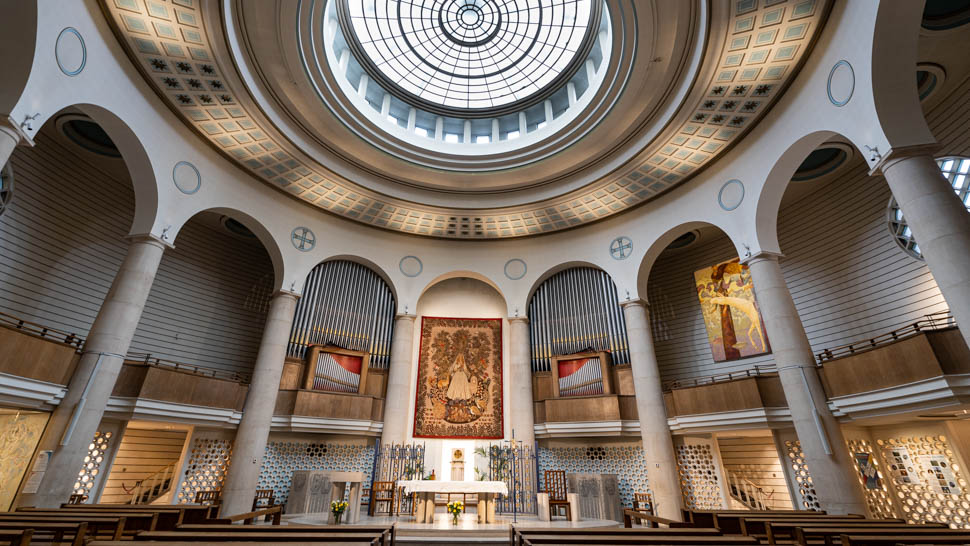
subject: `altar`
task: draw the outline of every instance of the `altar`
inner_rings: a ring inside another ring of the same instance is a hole
[[[495,523],[495,494],[508,495],[508,488],[506,483],[502,481],[448,481],[426,480],[404,480],[397,482],[397,486],[402,488],[406,494],[414,493],[416,498],[415,514],[417,523],[434,523],[435,504],[434,500],[435,494],[476,494],[478,498],[478,523]]]

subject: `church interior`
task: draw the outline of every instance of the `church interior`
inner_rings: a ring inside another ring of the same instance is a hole
[[[0,544],[241,543],[426,544],[970,544],[970,0],[20,0],[0,2],[0,499]]]

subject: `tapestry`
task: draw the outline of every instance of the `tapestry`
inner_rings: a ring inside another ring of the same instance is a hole
[[[866,489],[873,489],[871,490],[881,489],[878,472],[874,464],[872,454],[867,452],[855,452],[854,457],[864,485]]]
[[[414,425],[414,437],[433,438],[503,439],[502,330],[502,319],[473,319],[422,317]]]
[[[3,410],[0,414],[0,461],[4,461],[0,468],[0,511],[10,510],[12,502],[23,478],[29,466],[35,450],[40,440],[48,420],[49,414],[40,412]]]
[[[771,351],[762,320],[755,298],[753,284],[748,266],[740,264],[738,258],[696,271],[694,275],[697,294],[700,301],[711,351],[715,362],[731,361],[743,358],[767,353]]]

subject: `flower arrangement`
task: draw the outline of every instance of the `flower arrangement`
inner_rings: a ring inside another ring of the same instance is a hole
[[[343,513],[348,507],[348,502],[340,500],[342,501],[332,501],[330,507],[335,519],[335,523],[339,524]]]
[[[464,503],[461,501],[455,501],[448,503],[447,508],[448,513],[452,515],[454,525],[457,525],[459,517],[464,511],[465,509]]]

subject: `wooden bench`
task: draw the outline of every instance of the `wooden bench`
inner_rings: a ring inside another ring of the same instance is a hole
[[[769,538],[776,534],[789,535],[796,544],[805,544],[814,543],[830,545],[835,543],[835,539],[846,533],[855,533],[871,535],[904,534],[908,531],[920,530],[949,529],[945,523],[929,523],[897,525],[886,523],[861,523],[820,525],[784,524],[772,523],[769,527]]]
[[[0,541],[9,544],[9,546],[29,546],[34,530],[32,529],[28,529],[16,530],[13,529],[9,530],[0,530]]]
[[[624,528],[632,528],[634,520],[643,523],[646,528],[657,528],[660,524],[667,525],[667,528],[693,528],[691,527],[704,528],[688,522],[680,522],[653,515],[643,510],[636,510],[624,509]],[[713,526],[708,527],[713,529]]]
[[[510,530],[510,540],[512,546],[517,546],[523,543],[525,537],[536,535],[567,535],[579,533],[584,535],[601,537],[620,536],[651,536],[655,535],[674,536],[721,536],[721,532],[713,528],[700,528],[686,527],[666,529],[656,528],[551,528],[523,528],[512,526]]]
[[[70,517],[81,515],[91,515],[95,517],[126,517],[133,516],[133,521],[128,525],[138,525],[142,518],[151,517],[151,521],[147,520],[149,527],[143,530],[170,530],[175,528],[181,518],[182,513],[174,509],[152,509],[146,506],[142,506],[137,509],[92,509],[86,510],[80,509],[85,505],[70,505],[71,509],[48,509],[29,507],[23,507],[17,508],[16,512],[21,513],[39,515],[59,515]]]
[[[0,522],[0,541],[7,541],[7,534],[13,535],[29,532],[27,543],[31,542],[33,534],[45,537],[41,542],[64,543],[66,539],[70,537],[72,546],[83,546],[87,530],[87,523],[82,522],[62,523],[28,522]]]
[[[202,523],[208,522],[211,506],[193,505],[174,505],[170,504],[160,505],[97,504],[71,505],[65,504],[60,507],[68,510],[91,511],[130,512],[160,512],[159,526],[168,525],[164,520],[168,517],[167,514],[174,510],[178,512],[178,519],[171,525]]]
[[[301,532],[312,533],[316,532],[339,533],[355,532],[362,533],[379,533],[382,537],[382,543],[386,546],[394,546],[396,542],[396,526],[362,525],[306,525],[290,524],[276,528],[282,532]],[[175,530],[189,533],[206,532],[220,532],[227,533],[250,532],[254,531],[261,532],[269,531],[265,525],[202,524],[190,524],[180,526]]]
[[[70,518],[80,521],[87,521],[91,518],[124,518],[125,524],[123,531],[127,533],[144,530],[157,530],[159,514],[152,512],[119,512],[97,511],[92,512],[82,511],[53,509],[49,510],[36,510],[8,513],[0,513],[0,521],[4,518],[11,519],[18,519],[29,518],[34,519],[53,518]]]
[[[715,527],[719,528],[726,534],[738,534],[764,537],[768,534],[764,524],[772,522],[785,523],[818,522],[833,523],[859,521],[863,520],[862,516],[827,516],[800,516],[792,515],[768,517],[762,515],[755,517],[741,517],[733,515],[729,516],[716,516],[715,521]],[[897,523],[904,523],[904,520],[887,520]],[[886,521],[884,520],[867,520],[871,521]]]
[[[691,510],[683,509],[682,514],[684,522],[690,522],[700,527],[714,527],[714,516],[717,514],[726,515],[737,515],[753,517],[761,515],[766,516],[795,515],[825,515],[825,511],[817,512],[802,510],[772,510],[768,511],[762,510]]]
[[[194,544],[216,542],[274,542],[278,543],[303,542],[341,542],[361,544],[381,544],[384,534],[377,532],[354,532],[351,525],[349,531],[330,532],[321,530],[316,532],[290,532],[283,526],[272,530],[249,531],[229,533],[221,532],[194,532],[190,534],[182,531],[149,531],[140,533],[135,536],[135,542],[148,541],[161,543],[184,542]]]
[[[897,531],[892,534],[872,534],[862,531],[856,533],[840,535],[841,546],[878,546],[902,544],[970,544],[970,530],[937,529],[921,531]]]
[[[324,543],[330,546],[359,546],[363,544],[379,545],[379,538],[373,538],[370,542],[341,540],[337,538],[316,538],[312,535],[307,535],[305,541],[287,541],[286,546],[319,546]],[[134,543],[130,541],[89,541],[86,546],[200,546],[199,541],[141,541]],[[236,546],[275,546],[280,543],[275,540],[250,538],[235,542],[225,542]]]
[[[212,524],[228,524],[241,521],[246,525],[250,525],[254,523],[257,518],[268,517],[272,517],[272,525],[277,526],[281,524],[282,505],[274,505],[272,507],[222,518],[209,519]]]
[[[587,529],[574,529],[572,533],[564,534],[558,533],[527,535],[522,536],[522,546],[545,544],[593,544],[597,546],[616,545],[656,545],[733,546],[755,546],[759,544],[758,540],[753,537],[739,536],[674,534],[664,532],[648,534],[643,532],[628,535],[614,534],[600,534],[586,533]]]
[[[34,524],[57,523],[85,523],[87,534],[93,536],[109,536],[113,540],[121,540],[124,535],[127,522],[126,517],[107,517],[83,516],[79,517],[65,516],[31,515],[27,513],[16,513],[0,513],[0,523],[11,523],[20,526],[19,528],[34,528]],[[129,536],[133,535],[132,531]]]

